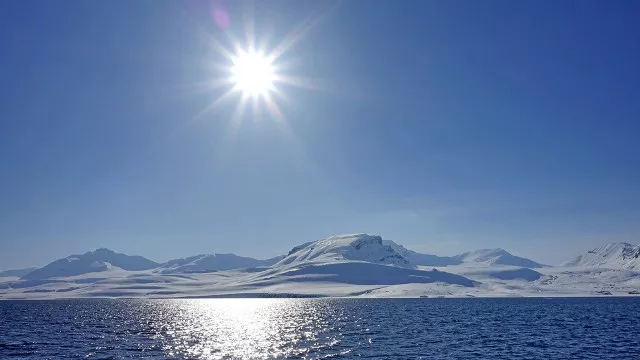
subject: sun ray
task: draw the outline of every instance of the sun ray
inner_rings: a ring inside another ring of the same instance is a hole
[[[274,89],[271,93],[275,99],[273,100],[275,101],[279,100],[287,105],[291,106],[291,100],[284,91],[283,91],[278,88],[274,88]]]
[[[247,42],[247,46],[250,51],[255,49],[255,20],[254,15],[255,11],[253,2],[249,2],[245,11],[246,11],[244,17],[245,38]]]
[[[251,96],[253,97],[250,97],[252,109],[252,113],[254,121],[257,121],[260,115],[260,98],[256,96]]]
[[[226,166],[226,159],[224,155],[226,150],[230,147],[234,145],[243,121],[243,116],[246,109],[245,100],[240,99],[236,104],[232,115],[230,119],[227,123],[224,132],[220,141],[215,148],[214,155],[217,159],[214,163],[220,166]]]
[[[279,122],[285,122],[284,116],[283,115],[277,103],[278,102],[275,102],[270,94],[268,94],[264,96],[264,101],[266,105],[268,110],[275,119]]]
[[[291,75],[286,75],[282,74],[278,76],[277,81],[280,83],[308,90],[317,91],[329,92],[328,87],[319,85],[321,79],[313,79],[306,77],[295,76]]]
[[[221,103],[230,98],[234,95],[233,91],[229,90],[230,91],[227,91],[216,99],[195,115],[194,119],[197,119],[203,116],[212,110]]]
[[[338,3],[322,13],[318,15],[313,15],[308,17],[295,28],[285,36],[283,40],[276,46],[268,56],[274,59],[280,58],[285,52],[299,41],[311,30],[315,27],[330,13],[339,7],[341,3]]]

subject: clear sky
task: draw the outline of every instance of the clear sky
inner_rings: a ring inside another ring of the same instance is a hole
[[[103,247],[160,261],[207,252],[229,252],[263,258],[287,252],[294,245],[338,233],[369,232],[427,253],[452,254],[478,248],[499,247],[542,262],[557,263],[597,245],[617,241],[640,243],[640,1],[310,1],[123,1],[0,1],[0,269],[42,265],[59,257]],[[272,51],[279,43],[291,43],[276,61],[282,74],[304,80],[302,86],[279,84],[283,96],[275,100],[283,115],[277,118],[263,104],[232,121],[237,99],[232,96],[210,107],[227,89],[210,86],[228,75],[228,61],[214,42],[230,50],[234,41],[244,48],[251,19],[257,43]]]

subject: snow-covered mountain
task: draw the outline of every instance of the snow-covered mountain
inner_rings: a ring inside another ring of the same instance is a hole
[[[378,236],[363,234],[335,236],[295,246],[287,255],[265,260],[261,260],[229,254],[204,254],[159,264],[139,256],[130,256],[103,249],[61,259],[21,276],[0,276],[0,299],[29,299],[83,297],[224,297],[300,296],[437,297],[498,296],[599,296],[610,294],[622,296],[640,295],[640,247],[627,244],[611,244],[590,251],[564,264],[568,267],[547,267],[534,261],[513,255],[501,249],[480,250],[449,257],[421,254]],[[25,270],[0,274],[24,274]]]
[[[399,254],[390,246],[385,244],[380,236],[364,234],[349,234],[335,236],[300,245],[293,248],[288,255],[264,273],[259,275],[260,281],[265,281],[270,284],[275,281],[282,282],[324,282],[356,285],[383,286],[407,284],[433,284],[454,285],[466,287],[473,287],[475,282],[463,276],[453,274],[443,271],[419,269]]]
[[[275,266],[279,266],[309,262],[331,262],[348,260],[368,262],[377,264],[392,265],[406,267],[411,266],[410,262],[395,251],[391,246],[383,244],[381,237],[367,234],[351,234],[347,235],[338,235],[297,246],[290,251],[288,255],[278,262]]]
[[[99,272],[106,271],[115,267],[125,270],[134,271],[148,270],[157,267],[157,263],[145,258],[141,256],[131,256],[114,252],[106,248],[103,248],[80,255],[72,255],[68,257],[57,260],[41,268],[34,270],[21,278],[30,280],[74,276],[95,272]]]
[[[395,251],[406,259],[411,263],[415,265],[428,266],[439,266],[456,265],[461,263],[463,261],[447,256],[440,256],[428,254],[419,253],[408,249],[403,246],[396,243],[390,240],[383,240],[383,244],[387,245],[394,249]]]
[[[31,268],[17,269],[8,270],[2,271],[0,273],[0,277],[21,277],[37,269],[38,268],[32,267]]]
[[[171,260],[160,265],[157,270],[163,274],[188,273],[198,273],[220,271],[242,268],[258,267],[263,266],[270,266],[281,260],[283,256],[262,260],[230,254],[203,254],[185,258]]]
[[[612,243],[590,250],[586,253],[578,256],[562,264],[561,266],[570,267],[599,267],[615,269],[624,269],[640,271],[640,245],[633,245],[626,243]]]
[[[539,268],[547,266],[526,258],[515,256],[502,249],[482,249],[461,254],[454,256],[441,256],[419,253],[408,249],[401,245],[389,240],[384,240],[383,243],[392,247],[395,251],[406,259],[411,263],[415,265],[428,266],[443,266],[458,265],[464,263],[482,263],[490,265],[508,265],[527,268]]]
[[[547,266],[529,259],[512,255],[505,250],[497,248],[498,249],[483,249],[464,253],[453,257],[456,260],[466,263],[471,263],[469,262],[503,265],[508,265],[527,268],[541,268]]]

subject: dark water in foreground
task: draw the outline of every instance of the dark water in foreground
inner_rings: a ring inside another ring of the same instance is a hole
[[[0,301],[0,359],[42,359],[79,358],[102,359],[143,358],[151,359],[308,358],[364,358],[431,359],[640,359],[640,299],[597,298],[593,299],[425,299],[406,300],[378,299],[218,299],[204,300],[80,300],[58,301]]]

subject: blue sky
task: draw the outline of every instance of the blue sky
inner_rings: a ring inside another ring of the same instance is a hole
[[[275,256],[302,242],[344,232],[371,232],[421,251],[448,255],[476,248],[501,247],[542,262],[557,263],[591,247],[612,241],[638,242],[640,231],[640,70],[640,4],[635,1],[307,1],[215,2],[227,10],[231,24],[225,30],[212,21],[208,1],[5,1],[0,6],[0,269],[44,264],[56,258],[101,247],[161,260],[208,252],[229,252],[258,257]],[[219,68],[228,62],[212,44],[212,39],[229,48],[235,38],[244,46],[247,19],[253,19],[258,40],[268,39],[268,50],[303,28],[300,39],[277,59],[284,74],[305,78],[312,87],[280,86],[287,99],[278,101],[284,120],[274,119],[265,108],[246,112],[239,126],[232,127],[234,97],[197,116],[225,90],[202,87],[227,74]]]

